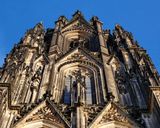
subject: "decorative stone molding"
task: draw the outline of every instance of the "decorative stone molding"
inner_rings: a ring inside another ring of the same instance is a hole
[[[129,123],[128,119],[126,118],[128,117],[126,117],[120,113],[119,113],[117,108],[115,106],[111,106],[111,107],[107,112],[102,118],[102,120],[98,123],[100,124],[112,121],[116,121],[125,123]]]
[[[47,99],[42,102],[41,102],[37,105],[31,104],[29,109],[28,107],[28,111],[25,114],[24,113],[22,117],[17,117],[19,118],[18,120],[14,122],[14,127],[18,128],[22,126],[24,124],[28,125],[26,124],[30,123],[30,124],[37,121],[48,121],[53,123],[54,124],[64,128],[64,127],[68,127],[68,124],[65,123],[66,118],[65,120],[62,116],[61,113],[61,111],[56,106],[55,107],[53,102],[48,99]],[[24,110],[26,110],[25,107]],[[22,116],[22,113],[21,114]]]
[[[0,83],[0,88],[4,88],[8,91],[6,91],[7,98],[8,108],[11,110],[19,110],[20,108],[20,106],[15,106],[11,104],[12,97],[11,96],[11,85],[8,83]]]
[[[154,98],[155,97],[156,100],[160,108],[160,87],[159,86],[155,86],[155,87],[150,87],[151,90],[151,95],[150,95],[151,97],[150,97],[150,100],[153,100]],[[151,109],[153,106],[151,104],[152,104],[151,101],[150,101],[150,105],[152,106]],[[154,96],[154,97],[153,96]]]
[[[39,120],[42,119],[51,121],[57,123],[61,125],[64,124],[62,122],[57,116],[56,111],[55,113],[51,112],[51,109],[49,107],[45,106],[41,108],[29,118],[26,120],[26,122],[30,122],[35,120]]]
[[[141,127],[132,119],[130,119],[130,118],[124,110],[121,110],[123,109],[119,107],[114,103],[111,102],[107,104],[97,116],[98,117],[94,117],[96,118],[90,123],[89,128],[95,128],[99,126],[100,125],[105,124],[111,122],[118,122],[123,124],[123,126],[127,126],[128,127],[129,125],[129,128],[132,127]]]

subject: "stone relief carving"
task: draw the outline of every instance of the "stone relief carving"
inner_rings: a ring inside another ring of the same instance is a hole
[[[88,28],[86,25],[79,22],[77,22],[77,23],[73,25],[69,28],[67,29],[65,29],[61,32],[63,33],[71,31],[79,30],[89,33],[93,33],[94,31],[93,30]]]
[[[52,122],[56,122],[55,123],[60,125],[63,126],[63,123],[61,119],[59,118],[58,117],[57,113],[52,111],[51,110],[49,107],[46,106],[41,108],[29,118],[25,121],[28,122],[29,122],[41,119],[48,120]]]
[[[13,74],[13,72],[14,72],[20,68],[24,62],[25,58],[26,49],[25,48],[23,49],[24,48],[20,49],[15,48],[15,49],[12,54],[12,56],[10,55],[7,61],[7,66],[6,67],[7,71],[9,74]]]
[[[88,122],[88,124],[90,124],[96,116],[98,113],[102,111],[104,106],[99,106],[94,105],[90,106],[87,106],[84,108],[85,116]]]
[[[111,107],[107,112],[102,118],[102,120],[98,123],[100,124],[112,121],[116,121],[125,123],[129,123],[128,119],[126,119],[128,118],[121,114],[120,113],[116,107],[112,106]]]

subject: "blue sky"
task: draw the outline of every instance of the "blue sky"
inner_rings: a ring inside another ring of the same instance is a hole
[[[11,50],[15,43],[17,43],[24,34],[26,30],[34,26],[38,22],[42,21],[45,27],[54,27],[54,23],[60,15],[65,15],[69,20],[72,15],[77,9],[83,12],[84,16],[89,20],[93,16],[98,16],[100,20],[104,23],[104,29],[111,29],[111,31],[118,22],[121,25],[127,30],[133,33],[135,39],[138,40],[139,44],[147,50],[147,52],[151,57],[155,65],[160,73],[160,35],[159,37],[160,31],[160,0],[100,0],[4,0],[0,0],[0,66],[3,64],[5,56]]]

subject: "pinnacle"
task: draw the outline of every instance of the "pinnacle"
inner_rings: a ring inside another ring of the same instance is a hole
[[[83,13],[82,15],[81,11],[77,10],[73,15],[73,17],[77,17],[76,18],[80,16],[81,17],[83,17]]]

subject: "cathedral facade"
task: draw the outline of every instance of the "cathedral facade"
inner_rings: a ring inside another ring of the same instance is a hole
[[[0,70],[0,128],[160,128],[160,78],[150,58],[144,49],[138,45],[137,41],[135,41],[131,33],[123,29],[120,25],[116,25],[113,31],[102,29],[102,22],[96,17],[92,17],[91,21],[86,20],[80,11],[76,11],[71,20],[69,20],[64,16],[60,16],[56,22],[54,28],[44,29],[43,24],[39,23],[33,28],[28,30],[18,44],[16,44],[6,58],[3,66]]]

